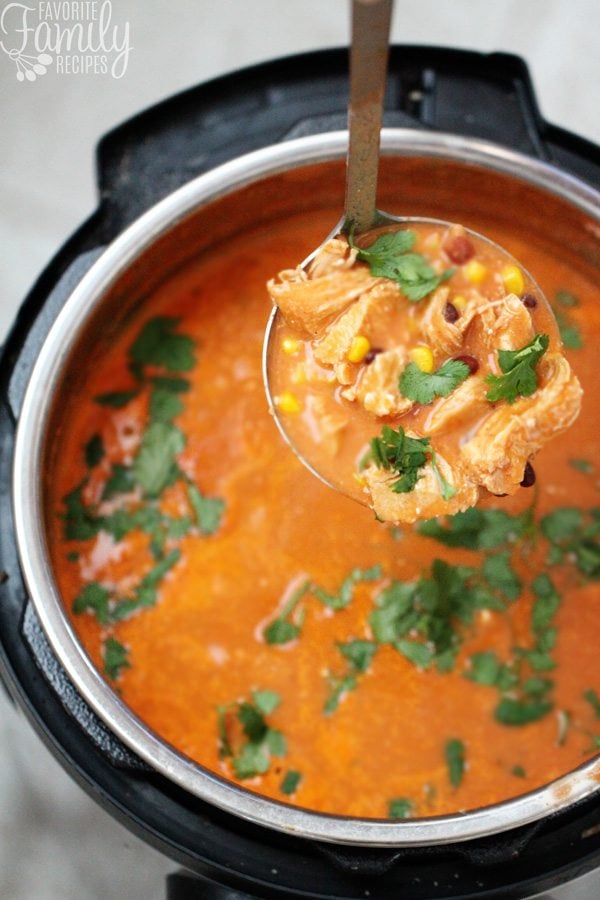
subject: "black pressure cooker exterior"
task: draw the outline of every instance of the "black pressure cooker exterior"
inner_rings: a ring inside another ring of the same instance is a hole
[[[98,148],[99,207],[52,259],[25,301],[0,356],[0,675],[11,698],[20,706],[63,766],[99,803],[149,843],[183,864],[185,870],[168,878],[168,900],[268,898],[402,898],[408,900],[443,898],[523,898],[558,886],[600,866],[600,802],[593,798],[528,826],[492,837],[435,848],[383,849],[348,847],[297,838],[247,823],[186,793],[159,775],[119,743],[78,694],[49,647],[26,592],[18,562],[11,508],[11,465],[15,428],[28,375],[51,323],[76,284],[110,241],[153,204],[192,178],[246,152],[295,137],[345,128],[348,81],[346,49],[316,52],[259,65],[190,89],[142,113],[103,137]],[[539,113],[526,66],[519,58],[503,54],[487,55],[441,48],[395,47],[391,51],[384,126],[426,128],[491,140],[548,162],[600,189],[600,154],[596,146],[544,121]]]

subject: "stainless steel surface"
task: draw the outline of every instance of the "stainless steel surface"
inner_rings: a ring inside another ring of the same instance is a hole
[[[191,212],[264,177],[308,164],[343,158],[346,149],[347,133],[330,133],[267,148],[227,164],[189,183],[153,208],[125,231],[106,251],[78,285],[55,322],[36,362],[21,411],[16,442],[13,488],[17,539],[28,590],[50,643],[80,693],[120,739],[164,776],[196,795],[243,818],[271,828],[311,838],[364,845],[386,846],[443,844],[503,831],[539,819],[599,790],[600,760],[592,760],[545,788],[489,808],[458,815],[417,820],[391,821],[352,819],[319,814],[267,800],[220,779],[177,753],[144,725],[115,694],[92,665],[65,616],[48,557],[44,529],[41,476],[45,437],[53,396],[70,353],[75,346],[92,314],[98,312],[111,286],[150,248]],[[600,195],[588,186],[544,164],[500,147],[453,136],[391,129],[382,133],[383,153],[463,161],[511,175],[560,196],[598,220],[600,216]]]
[[[352,39],[350,55],[350,101],[348,113],[349,136],[345,201],[345,222],[352,223],[357,234],[366,231],[375,224],[380,140],[389,48],[389,39],[393,0],[352,0]]]

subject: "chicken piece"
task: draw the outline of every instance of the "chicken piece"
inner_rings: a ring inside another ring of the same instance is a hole
[[[484,486],[493,494],[514,494],[519,487],[527,461],[553,438],[568,429],[580,413],[582,389],[567,360],[559,353],[552,353],[545,356],[538,365],[539,387],[531,396],[521,398],[511,405],[503,403],[485,419],[474,435],[461,449],[461,461],[471,479]],[[515,342],[520,345],[522,337]]]
[[[408,361],[408,354],[405,347],[397,347],[391,350],[378,353],[370,365],[364,366],[355,385],[341,393],[347,399],[359,401],[366,410],[377,416],[393,416],[402,414],[409,411],[413,405],[413,401],[403,396],[398,389],[399,378]]]
[[[413,490],[407,493],[396,493],[390,488],[398,476],[372,464],[360,473],[370,493],[373,510],[381,521],[393,523],[413,523],[420,519],[427,519],[440,515],[453,514],[466,509],[476,504],[479,494],[479,488],[469,479],[452,470],[448,463],[437,452],[436,463],[441,474],[456,490],[454,496],[448,500],[443,499],[440,482],[430,462],[420,470],[421,476]]]
[[[429,415],[424,424],[425,434],[432,435],[448,431],[459,425],[463,425],[483,415],[489,407],[486,398],[488,388],[482,377],[470,376],[451,393],[445,398],[440,398],[433,406]]]
[[[348,418],[341,410],[327,411],[327,406],[323,397],[318,395],[309,395],[307,399],[307,420],[314,442],[319,445],[331,456],[335,456],[339,450],[341,435],[348,423]]]
[[[379,280],[371,275],[368,267],[364,265],[354,265],[350,257],[342,255],[340,245],[347,250],[348,246],[343,242],[333,240],[324,245],[306,270],[301,267],[280,272],[278,276],[268,282],[267,287],[272,302],[279,307],[287,322],[293,328],[307,332],[315,337],[321,334],[326,325]]]
[[[449,356],[457,352],[462,346],[464,334],[485,301],[476,291],[472,291],[469,296],[465,307],[459,315],[455,322],[447,321],[444,313],[450,292],[448,287],[442,286],[435,291],[430,300],[426,304],[419,325],[424,341],[429,345],[436,356]]]
[[[388,333],[390,319],[394,314],[400,295],[399,287],[390,280],[382,280],[367,291],[346,311],[334,322],[323,337],[314,344],[314,356],[317,361],[333,366],[338,381],[342,384],[351,384],[356,380],[359,370],[358,364],[348,362],[347,355],[353,340],[358,334],[367,338],[373,346]]]
[[[514,350],[523,347],[531,341],[534,336],[534,330],[530,313],[519,298],[513,294],[509,294],[501,300],[489,302],[479,310],[483,331],[483,339],[490,350]]]

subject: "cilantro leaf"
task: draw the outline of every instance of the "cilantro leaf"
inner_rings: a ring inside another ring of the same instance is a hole
[[[384,425],[380,437],[373,438],[370,443],[370,458],[377,467],[393,471],[399,476],[392,486],[393,491],[399,493],[407,493],[413,490],[420,477],[419,471],[428,461],[428,452],[430,448],[429,438],[413,438],[406,435],[404,429],[400,426],[396,432],[391,426]]]
[[[263,715],[268,715],[274,711],[281,703],[281,698],[277,692],[269,690],[257,690],[252,692],[252,697],[257,708]]]
[[[101,435],[96,432],[89,440],[85,446],[84,450],[86,465],[90,469],[96,466],[103,458],[105,454],[104,446]]]
[[[491,587],[499,591],[507,600],[512,601],[516,600],[520,596],[522,589],[522,582],[512,566],[510,554],[506,552],[504,553],[491,555],[486,558],[483,565],[483,575]]]
[[[427,669],[431,664],[435,656],[435,649],[424,643],[407,639],[400,639],[394,643],[395,648],[414,665],[421,669]]]
[[[94,613],[98,621],[102,624],[106,624],[110,621],[109,608],[110,595],[109,591],[96,582],[90,582],[84,586],[73,602],[72,609],[75,614],[81,614],[88,610]]]
[[[583,698],[591,705],[596,717],[596,718],[600,718],[600,698],[597,693],[594,689],[587,689],[583,694]]]
[[[514,540],[523,535],[528,525],[528,517],[524,515],[512,516],[503,510],[495,509],[484,510],[474,507],[447,517],[443,526],[438,519],[428,520],[419,524],[417,530],[419,534],[432,538],[449,547],[461,547],[474,550],[492,549]]]
[[[151,420],[155,422],[170,422],[182,412],[184,407],[183,403],[177,394],[165,388],[156,388],[152,393],[150,397],[149,412]]]
[[[436,397],[446,397],[470,375],[470,367],[460,360],[449,359],[433,373],[423,372],[413,361],[406,367],[400,377],[399,384],[399,390],[405,397],[422,405],[430,404]]]
[[[332,594],[317,585],[312,585],[312,591],[317,598],[325,605],[332,609],[337,610],[346,608],[350,603],[352,599],[355,585],[361,581],[368,582],[374,581],[381,577],[381,565],[375,565],[368,569],[363,569],[357,568],[351,571],[343,581],[337,594]]]
[[[359,639],[355,639],[343,643],[338,641],[337,646],[342,655],[347,659],[355,670],[362,673],[368,670],[377,649],[377,644],[372,641]]]
[[[95,402],[100,405],[107,406],[117,409],[124,408],[133,398],[137,396],[139,392],[138,388],[114,392],[108,392],[94,397]]]
[[[114,464],[112,468],[111,473],[104,486],[102,494],[102,500],[110,499],[116,494],[132,492],[134,486],[134,482],[130,470],[127,466],[120,464]]]
[[[87,479],[85,479],[62,499],[65,505],[64,522],[64,535],[67,540],[88,540],[96,536],[101,526],[101,519],[97,517],[92,509],[86,506],[83,497],[83,490],[87,483]]]
[[[323,710],[326,715],[329,715],[336,710],[343,696],[348,692],[355,689],[357,685],[356,675],[353,672],[342,677],[332,676],[330,675],[328,679],[330,689],[330,693],[324,705]]]
[[[277,618],[268,624],[263,631],[263,636],[266,642],[273,645],[288,643],[298,637],[300,633],[300,627],[281,618]]]
[[[246,779],[251,778],[259,774],[263,774],[268,770],[270,762],[268,752],[262,743],[247,742],[241,750],[238,756],[234,757],[233,764],[234,772],[239,779]]]
[[[103,648],[104,669],[106,673],[111,680],[115,680],[119,678],[124,668],[130,668],[131,664],[129,660],[129,652],[127,648],[114,638],[108,637],[104,643]]]
[[[519,726],[531,723],[540,719],[547,715],[552,709],[552,703],[545,699],[516,699],[508,697],[503,697],[496,707],[494,714],[496,720],[502,724],[510,726]]]
[[[579,458],[573,458],[568,460],[569,465],[576,470],[581,472],[585,474],[592,474],[594,471],[594,464],[588,460]]]
[[[464,672],[465,677],[481,685],[492,686],[496,684],[500,675],[502,664],[493,651],[482,651],[471,656],[470,659],[471,668]]]
[[[149,380],[155,387],[174,393],[185,393],[189,391],[191,387],[189,380],[185,378],[170,376],[152,376]]]
[[[213,534],[220,526],[225,506],[225,502],[222,498],[204,496],[196,486],[192,483],[188,482],[186,487],[188,498],[194,514],[198,528],[204,534]]]
[[[280,790],[284,795],[289,796],[295,793],[301,783],[302,777],[301,773],[295,770],[288,770],[280,784]]]
[[[438,276],[422,254],[409,252],[415,244],[416,234],[408,230],[400,231],[381,235],[368,247],[364,249],[357,248],[350,235],[349,242],[351,247],[358,249],[357,259],[368,263],[373,276],[387,278],[396,282],[409,300],[416,302],[422,299],[438,287],[442,281],[451,276],[454,270],[448,270]]]
[[[552,308],[558,327],[562,343],[566,349],[581,349],[583,346],[583,341],[579,327],[569,314],[555,305]]]
[[[413,807],[413,803],[406,798],[394,798],[388,802],[388,817],[392,819],[402,819],[410,817]]]
[[[463,779],[465,768],[465,763],[466,749],[464,744],[460,739],[452,738],[446,742],[444,754],[448,770],[449,780],[453,787],[458,787]]]
[[[502,375],[498,376],[491,374],[486,377],[486,382],[492,386],[485,396],[491,402],[505,400],[510,404],[514,403],[518,396],[529,396],[535,392],[537,385],[536,365],[549,347],[549,336],[544,334],[536,334],[528,344],[516,351],[498,350],[498,360]]]
[[[163,422],[152,422],[146,430],[131,468],[132,475],[142,488],[146,497],[156,497],[177,478],[179,472],[176,460],[177,455],[183,450],[186,440],[182,432],[172,424]]]
[[[168,372],[183,372],[191,370],[195,363],[193,340],[188,336],[176,333],[175,329],[179,323],[179,318],[158,316],[146,322],[130,348],[129,352],[133,363],[139,367],[149,365],[165,368]]]

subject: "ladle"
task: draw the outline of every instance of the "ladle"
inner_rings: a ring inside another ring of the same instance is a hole
[[[433,223],[449,227],[452,223],[421,217],[398,217],[378,209],[376,204],[381,130],[389,48],[389,38],[393,0],[352,0],[352,36],[350,58],[350,93],[348,113],[349,140],[347,156],[344,212],[341,219],[323,242],[301,264],[304,269],[329,239],[340,234],[351,235],[355,238],[375,228],[423,223]],[[263,376],[269,407],[282,436],[293,451],[309,470],[327,485],[365,504],[369,501],[363,490],[350,479],[337,481],[331,474],[325,475],[296,443],[287,431],[285,416],[279,412],[275,399],[276,367],[281,355],[278,345],[278,329],[283,324],[283,316],[275,305],[268,321],[263,348]],[[466,236],[491,245],[498,254],[506,258],[506,265],[518,265],[527,276],[539,301],[544,302],[543,294],[534,281],[513,256],[493,241],[465,227]]]

